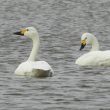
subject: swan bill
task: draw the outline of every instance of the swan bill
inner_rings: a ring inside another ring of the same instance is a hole
[[[80,50],[82,50],[86,45],[87,44],[81,44]]]
[[[81,45],[80,50],[82,50],[86,45],[86,39],[88,38],[83,39],[85,40],[81,40]]]
[[[21,33],[21,31],[13,33],[16,35],[23,35],[25,34]]]
[[[28,29],[24,29],[26,28],[20,30],[20,31],[13,33],[16,35],[20,35],[24,36],[24,33],[28,31]]]

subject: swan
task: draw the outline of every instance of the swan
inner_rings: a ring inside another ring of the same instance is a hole
[[[90,51],[90,52],[87,53],[81,56],[76,60],[75,64],[77,64],[81,66],[110,66],[110,50],[102,51],[99,50],[99,44],[97,39],[93,34],[89,33],[84,33],[81,37],[81,45],[80,50],[81,50],[88,44],[92,45],[92,47]]]
[[[15,74],[18,75],[34,76],[37,77],[48,77],[52,76],[53,72],[53,70],[49,64],[47,62],[43,61],[35,61],[36,56],[38,52],[39,46],[39,36],[37,30],[33,27],[26,27],[28,28],[24,28],[19,31],[20,32],[16,32],[13,34],[18,35],[25,36],[31,39],[33,43],[33,47],[29,57],[28,60],[20,64],[16,70],[15,69]]]

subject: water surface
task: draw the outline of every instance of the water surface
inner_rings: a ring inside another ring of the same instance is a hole
[[[96,0],[98,1],[90,0],[0,0],[0,63],[0,109],[3,110],[110,110],[110,67],[81,67],[75,64],[75,60],[81,55],[89,51],[90,47],[86,47],[84,51],[79,51],[80,43],[80,36],[85,32],[91,32],[99,39],[100,45],[100,50],[110,49],[110,0]],[[30,39],[23,40],[16,36],[12,33],[19,30],[19,29],[28,26],[32,26],[36,27],[39,33],[41,46],[40,47],[39,54],[37,57],[38,60],[45,60],[51,65],[55,72],[54,76],[50,78],[45,78],[41,79],[35,78],[14,76],[14,72],[16,68],[19,64],[27,59],[31,50],[32,46]]]

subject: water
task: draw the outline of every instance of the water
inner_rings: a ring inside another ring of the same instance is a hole
[[[75,60],[81,55],[90,50],[90,46],[86,47],[84,51],[79,51],[80,45],[80,36],[85,32],[91,32],[99,39],[100,45],[100,50],[110,49],[110,14],[110,0],[96,0],[98,1],[90,0],[0,0],[0,63],[0,110],[110,110],[110,67],[81,67],[75,64]],[[40,37],[41,44],[38,57],[39,60],[45,60],[51,65],[55,72],[54,76],[50,78],[42,78],[44,79],[25,77],[21,77],[14,75],[14,71],[19,64],[27,59],[31,50],[32,43],[29,39],[23,40],[16,36],[12,33],[19,30],[19,29],[28,26],[32,26],[36,27],[39,33]]]

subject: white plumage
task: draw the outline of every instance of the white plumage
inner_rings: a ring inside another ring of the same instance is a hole
[[[14,34],[19,35],[23,35],[27,36],[27,37],[32,39],[33,43],[33,47],[29,57],[27,61],[20,64],[16,70],[15,69],[15,74],[20,75],[36,76],[37,77],[45,77],[52,76],[53,72],[52,68],[51,67],[47,62],[43,61],[35,61],[36,56],[39,48],[39,38],[37,30],[33,27],[30,27],[23,29],[19,32],[14,33]]]
[[[99,50],[99,44],[97,38],[93,35],[89,33],[86,33],[82,35],[81,40],[81,46],[80,50],[82,50],[85,46],[87,44],[91,44],[92,46],[92,47],[91,51],[81,56],[77,59],[75,63],[82,66],[88,66],[86,65],[97,66],[103,66],[101,65],[106,66],[110,66],[110,50],[102,51]]]

